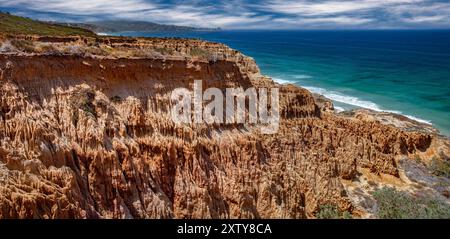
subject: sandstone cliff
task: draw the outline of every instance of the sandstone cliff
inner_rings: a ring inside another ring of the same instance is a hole
[[[378,115],[367,112],[357,112],[351,115],[333,113],[331,103],[319,104],[311,93],[304,89],[291,85],[280,85],[282,122],[278,134],[264,135],[257,130],[239,125],[175,125],[170,118],[170,92],[177,87],[192,87],[193,80],[203,80],[204,87],[269,87],[277,85],[271,79],[261,75],[257,66],[252,59],[223,45],[195,40],[127,38],[59,38],[24,36],[13,39],[1,37],[0,58],[0,218],[314,218],[320,205],[331,204],[358,217],[371,217],[373,213],[365,203],[371,189],[386,185],[392,185],[411,192],[427,190],[430,194],[448,201],[449,183],[442,178],[444,187],[434,188],[435,182],[418,183],[415,175],[408,174],[404,165],[418,154],[426,164],[432,157],[448,161],[448,140],[432,132],[419,132],[407,127],[385,123]]]

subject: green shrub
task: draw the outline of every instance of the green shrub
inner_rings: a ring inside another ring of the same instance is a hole
[[[206,57],[210,56],[208,51],[198,47],[193,47],[190,51],[191,56]]]
[[[173,50],[169,48],[157,48],[153,49],[157,52],[158,52],[163,55],[171,55],[173,54]]]
[[[326,205],[321,205],[319,211],[316,215],[317,218],[320,219],[351,219],[352,217],[350,213],[346,211],[342,212],[338,209],[336,205],[330,204],[324,204]]]
[[[15,39],[11,41],[11,45],[12,45],[17,49],[21,51],[31,53],[35,52],[35,48],[33,42],[28,40],[25,40]]]
[[[99,47],[86,47],[85,49],[84,47],[84,52],[87,54],[95,55],[99,56],[103,56],[107,55],[107,52],[101,48]]]
[[[54,54],[58,52],[57,48],[53,45],[51,44],[47,44],[45,45],[41,45],[40,47],[40,51],[41,53]]]
[[[385,187],[374,192],[373,195],[377,202],[377,216],[381,219],[421,219],[444,218],[450,218],[450,206],[445,202],[435,199],[416,198],[405,192],[397,191],[395,188]]]
[[[130,49],[126,51],[129,56],[134,57],[141,58],[145,58],[149,57],[150,53],[146,51],[141,49]]]
[[[80,107],[80,109],[91,115],[95,118],[97,117],[97,113],[96,112],[95,107],[92,102],[83,102]]]
[[[73,95],[71,99],[71,106],[73,107],[72,116],[72,124],[77,125],[79,119],[79,115],[78,110],[82,110],[83,111],[89,115],[95,118],[97,118],[97,113],[95,109],[95,107],[93,103],[95,97],[95,93],[91,91],[87,90],[83,90]]]
[[[441,160],[434,158],[433,158],[430,165],[430,169],[431,169],[433,174],[437,176],[441,176],[445,177],[450,178],[450,161],[446,160]]]
[[[114,103],[120,103],[122,100],[123,99],[119,96],[116,95],[110,98],[110,100]]]
[[[423,161],[419,155],[414,155],[414,156],[413,160],[418,164],[423,164]]]

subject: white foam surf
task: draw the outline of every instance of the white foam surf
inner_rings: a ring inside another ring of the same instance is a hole
[[[324,89],[316,87],[302,86],[303,88],[307,89],[312,92],[315,93],[322,95],[334,101],[335,101],[351,105],[369,109],[377,111],[382,111],[378,105],[374,103],[369,101],[361,100],[359,98],[351,96],[344,95],[336,92],[330,91],[328,91]]]
[[[300,86],[314,93],[322,95],[334,101],[350,105],[368,109],[373,110],[379,112],[385,112],[398,114],[421,123],[432,125],[431,121],[419,118],[414,116],[403,114],[402,112],[382,109],[380,106],[373,102],[360,99],[356,97],[352,96],[345,95],[338,92],[333,91],[329,91],[325,89],[317,87],[307,86]],[[295,82],[278,78],[273,78],[274,81],[281,84],[287,84],[289,83],[294,84]],[[344,110],[344,108],[340,107],[335,107],[338,112]]]
[[[340,112],[346,111],[345,110],[345,108],[337,106],[334,106],[335,111],[339,113]]]
[[[293,81],[286,80],[279,78],[272,78],[273,80],[274,81],[280,84],[295,84],[295,82]]]
[[[296,79],[308,79],[312,78],[312,76],[303,74],[299,74],[301,75],[293,75],[292,77]]]
[[[338,93],[339,92],[328,91],[322,88],[315,87],[301,86],[314,93],[320,94],[334,101],[340,102],[342,103],[360,107],[372,110],[379,112],[385,112],[397,114],[402,115],[408,118],[416,121],[422,123],[432,125],[431,121],[423,119],[413,116],[405,114],[399,111],[387,110],[383,109],[375,103],[370,101],[362,100],[356,97],[345,95]]]

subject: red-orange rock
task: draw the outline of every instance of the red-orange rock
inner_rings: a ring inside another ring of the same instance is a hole
[[[264,87],[277,85],[262,75],[253,60],[223,45],[193,40],[102,38],[96,42],[98,50],[109,47],[114,51],[108,57],[103,55],[24,53],[0,54],[0,143],[0,218],[302,218],[313,217],[320,204],[331,203],[338,205],[340,209],[352,211],[354,207],[341,180],[353,180],[363,169],[368,169],[375,174],[385,174],[400,177],[395,157],[430,150],[436,139],[436,135],[407,131],[365,117],[335,115],[330,104],[321,110],[310,91],[294,86],[280,86],[282,122],[278,134],[263,135],[255,128],[246,129],[243,125],[191,125],[177,126],[170,119],[170,92],[177,87],[191,87],[193,80],[203,80],[206,87]],[[71,45],[88,50],[91,39],[33,39],[38,44],[51,44],[58,52]],[[192,47],[197,47],[212,55],[191,56]],[[142,51],[143,55],[122,57],[131,49]],[[161,48],[165,49],[161,55],[144,54]]]

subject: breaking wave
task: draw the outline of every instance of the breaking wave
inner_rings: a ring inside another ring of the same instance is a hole
[[[403,114],[402,112],[382,109],[380,106],[373,102],[365,100],[360,99],[356,97],[342,94],[338,92],[332,91],[327,90],[322,88],[309,86],[303,86],[302,84],[301,88],[302,87],[314,93],[322,95],[334,101],[350,105],[368,109],[380,112],[386,112],[398,114],[402,115],[418,122],[427,124],[432,125],[431,121],[418,118],[414,116]],[[278,78],[273,78],[274,81],[281,84],[295,84],[295,81],[286,80]],[[335,107],[339,111],[344,109],[341,107]],[[308,75],[303,75],[306,76]]]

